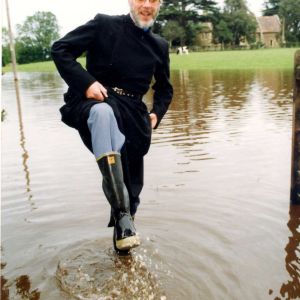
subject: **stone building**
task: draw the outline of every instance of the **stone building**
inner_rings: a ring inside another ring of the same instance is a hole
[[[280,47],[281,41],[281,23],[279,18],[277,14],[272,16],[265,16],[257,17],[257,22],[258,24],[256,32],[256,40],[257,42],[261,42],[268,48],[273,48]]]
[[[200,32],[197,37],[197,45],[206,48],[204,47],[209,47],[212,45],[213,39],[213,26],[211,22],[203,22],[205,23],[201,23],[201,28]]]

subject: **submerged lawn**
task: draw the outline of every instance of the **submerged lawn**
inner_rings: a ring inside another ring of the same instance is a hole
[[[292,69],[294,62],[294,55],[297,48],[285,48],[281,49],[270,49],[230,51],[221,51],[199,52],[190,53],[189,55],[182,55],[170,54],[170,62],[171,70],[196,70],[200,69],[221,70],[262,69]],[[17,70],[21,72],[52,72],[56,71],[54,63],[50,61],[46,62],[43,62],[19,65],[17,66]],[[7,66],[2,69],[5,72],[11,72],[11,66]],[[85,58],[80,58],[79,61],[84,65]]]

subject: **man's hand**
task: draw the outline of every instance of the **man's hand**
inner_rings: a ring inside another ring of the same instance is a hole
[[[149,117],[150,116],[152,130],[156,125],[157,123],[157,115],[154,113],[150,113]]]
[[[107,91],[104,86],[97,81],[96,81],[87,89],[86,93],[86,97],[89,99],[93,99],[97,100],[102,101],[106,98],[108,97],[107,92]]]

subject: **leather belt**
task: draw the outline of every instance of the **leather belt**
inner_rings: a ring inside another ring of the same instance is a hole
[[[111,91],[112,89],[116,94],[129,97],[132,98],[138,99],[140,100],[142,99],[142,95],[140,94],[136,94],[129,92],[128,92],[121,88],[115,87],[111,87]]]

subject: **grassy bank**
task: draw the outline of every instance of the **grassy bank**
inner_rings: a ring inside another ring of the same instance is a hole
[[[251,50],[233,51],[199,52],[191,53],[188,55],[181,55],[171,54],[170,58],[171,60],[171,70],[199,70],[203,69],[218,70],[267,69],[292,69],[294,62],[294,54],[297,49],[295,48],[289,48],[287,49],[271,49]],[[20,65],[18,65],[17,70],[21,72],[54,72],[56,69],[53,62],[43,62]],[[12,71],[10,65],[3,68],[4,73]],[[84,58],[80,58],[79,60],[84,66]]]

